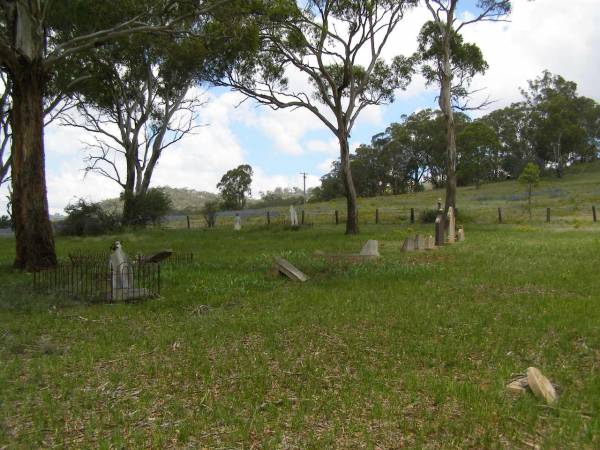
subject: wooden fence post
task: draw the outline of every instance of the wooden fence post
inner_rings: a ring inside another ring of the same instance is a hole
[[[550,223],[551,213],[550,208],[547,208],[546,215],[546,222]]]
[[[411,208],[410,211],[410,223],[413,224],[414,224],[415,220],[415,212],[414,208]]]
[[[190,219],[189,215],[186,216],[187,222],[187,229],[190,229]]]
[[[267,211],[266,216],[267,221],[267,225],[270,225],[271,221],[270,215],[270,211]]]
[[[379,210],[380,209],[376,208],[375,215],[375,223],[378,224],[379,224]]]
[[[339,214],[338,210],[335,210],[335,224],[338,225],[339,223]]]
[[[592,206],[593,222],[597,222],[596,206]]]
[[[306,211],[302,210],[301,215],[301,224],[304,225],[305,221],[305,212]]]
[[[502,208],[499,207],[498,210],[498,220],[499,224],[502,224],[503,222],[502,212]]]

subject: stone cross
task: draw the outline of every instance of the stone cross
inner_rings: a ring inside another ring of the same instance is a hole
[[[298,226],[298,218],[297,213],[293,205],[291,205],[290,208],[290,220],[291,226],[295,227]]]
[[[451,205],[448,210],[447,216],[448,222],[448,243],[452,244],[456,242],[456,225],[454,209]]]
[[[236,213],[234,221],[234,230],[236,231],[240,231],[242,227],[241,218],[239,214],[240,213]]]

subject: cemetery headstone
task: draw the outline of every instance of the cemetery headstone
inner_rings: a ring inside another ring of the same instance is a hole
[[[131,266],[124,251],[123,250],[120,241],[115,241],[112,247],[112,250],[109,261],[109,266],[112,276],[112,290],[123,289],[129,289],[133,284],[133,274]]]
[[[442,214],[438,214],[438,215],[435,221],[435,245],[438,246],[443,246],[445,242],[443,225]]]
[[[549,404],[554,403],[558,397],[552,384],[540,371],[540,370],[534,367],[529,367],[527,370],[527,381],[530,388],[535,395],[537,397],[544,400]]]
[[[360,253],[361,256],[379,257],[380,255],[378,249],[378,241],[376,240],[368,240],[366,244],[363,247]]]
[[[403,244],[402,249],[403,252],[410,252],[415,251],[415,242],[413,238],[409,237],[407,238],[406,238]]]
[[[143,257],[143,262],[148,263],[158,263],[163,261],[167,259],[173,254],[173,250],[162,250],[148,257],[144,258]]]
[[[234,230],[236,231],[240,231],[242,227],[241,218],[238,212],[236,215],[234,219]]]
[[[275,265],[278,272],[286,276],[292,280],[297,281],[304,282],[308,280],[308,278],[305,274],[290,263],[286,260],[279,257],[276,261]]]
[[[435,248],[435,240],[433,236],[430,235],[425,238],[425,250],[434,250]]]
[[[292,227],[297,227],[298,225],[298,216],[296,210],[292,204],[290,207],[290,222]]]
[[[421,235],[422,234],[417,234],[415,237],[414,241],[415,243],[415,249],[418,250],[424,250],[425,248],[425,236]]]
[[[454,209],[451,205],[448,210],[447,216],[448,222],[448,243],[452,244],[455,243],[456,239],[456,226]]]
[[[459,227],[457,234],[457,241],[464,241],[465,237],[464,232],[463,226]]]

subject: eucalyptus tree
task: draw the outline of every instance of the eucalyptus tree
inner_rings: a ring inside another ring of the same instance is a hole
[[[197,120],[197,110],[200,105],[200,98],[192,93],[197,65],[203,63],[196,46],[185,43],[194,49],[194,60],[169,38],[140,36],[123,42],[117,41],[83,60],[81,70],[90,76],[79,84],[73,97],[76,101],[74,112],[63,116],[62,124],[82,129],[91,134],[93,141],[87,142],[86,173],[95,172],[117,183],[123,190],[123,222],[128,225],[136,221],[134,205],[142,201],[148,191],[154,171],[164,150],[176,143],[200,125]]]
[[[259,24],[259,51],[254,57],[234,66],[225,79],[215,80],[216,84],[230,87],[257,101],[274,109],[301,108],[308,110],[326,126],[337,138],[340,153],[341,169],[347,205],[346,234],[358,233],[356,191],[351,171],[349,137],[360,113],[370,106],[393,102],[396,89],[407,87],[412,71],[412,60],[399,56],[386,63],[381,54],[392,33],[398,26],[407,10],[417,4],[417,0],[309,0],[298,2],[291,0],[267,2],[267,10]],[[305,86],[292,86],[288,77],[293,74],[304,76]]]
[[[54,80],[67,80],[63,65],[75,64],[82,53],[91,51],[114,39],[136,33],[164,32],[171,29],[171,25],[191,13],[191,9],[211,7],[209,2],[201,2],[199,6],[186,1],[162,0],[106,0],[101,2],[89,0],[0,0],[0,65],[12,84],[12,168],[13,212],[16,240],[15,267],[31,269],[56,265],[56,258],[52,228],[49,220],[46,190],[44,145],[44,98]]]
[[[478,22],[504,20],[511,10],[511,2],[507,0],[476,0],[474,16],[461,20],[458,13],[459,0],[423,0],[431,15],[431,20],[424,25],[419,36],[418,54],[423,64],[422,71],[428,83],[438,84],[440,90],[438,102],[445,119],[446,129],[446,189],[445,210],[452,206],[456,209],[456,173],[457,157],[454,112],[456,108],[464,110],[472,108],[465,100],[473,93],[469,91],[470,83],[476,74],[485,72],[488,67],[477,44],[465,43],[460,31],[465,27]]]
[[[11,131],[9,118],[10,116],[10,83],[4,73],[0,72],[0,82],[3,90],[0,96],[0,186],[9,180],[9,176],[12,157],[10,151],[10,137]]]

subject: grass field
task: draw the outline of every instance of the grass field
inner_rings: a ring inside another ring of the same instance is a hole
[[[419,231],[432,233],[431,225],[363,225],[361,236],[344,237],[342,227],[323,225],[293,232],[278,226],[246,228],[240,234],[229,230],[158,230],[92,238],[61,238],[56,242],[61,257],[74,250],[104,250],[118,237],[129,252],[165,248],[195,252],[194,264],[163,269],[161,298],[130,303],[92,304],[31,292],[31,276],[10,270],[15,245],[11,239],[0,239],[0,448],[348,448],[600,448],[600,223],[587,222],[513,225],[467,224],[465,242],[426,253],[400,253],[402,239]],[[539,368],[560,387],[561,399],[551,408],[529,395],[516,399],[505,393],[505,383],[531,365]],[[332,264],[312,255],[316,249],[329,253],[356,253],[367,239],[379,239],[382,259],[361,264]],[[300,285],[268,274],[276,256],[284,256],[312,278]],[[600,187],[590,184],[583,194],[586,204]],[[430,192],[412,198],[428,205]],[[563,190],[574,189],[568,179]]]

